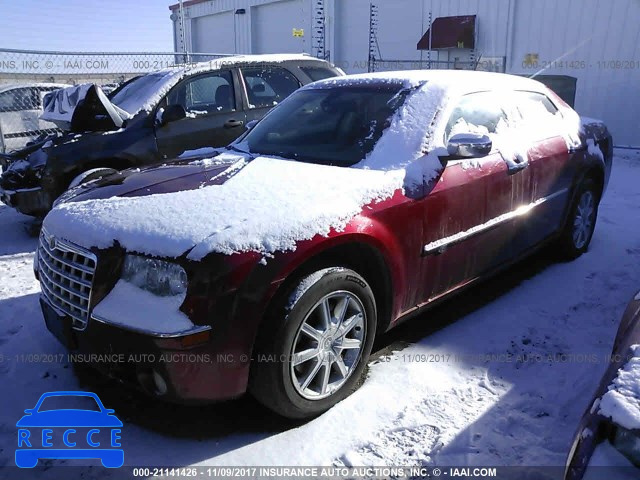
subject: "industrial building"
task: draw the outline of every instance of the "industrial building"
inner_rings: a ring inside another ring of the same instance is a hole
[[[581,114],[605,120],[612,131],[617,146],[640,146],[640,3],[636,0],[272,0],[186,0],[170,7],[174,30],[176,51],[215,53],[258,53],[304,52],[330,60],[349,73],[371,71],[424,68],[472,68],[528,75],[543,75]]]

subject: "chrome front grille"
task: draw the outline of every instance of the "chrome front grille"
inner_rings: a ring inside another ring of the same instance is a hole
[[[88,321],[92,288],[97,259],[92,253],[68,242],[55,238],[47,233],[43,227],[41,232],[38,250],[38,271],[42,292],[51,305],[73,319],[73,328],[81,330],[86,327]]]

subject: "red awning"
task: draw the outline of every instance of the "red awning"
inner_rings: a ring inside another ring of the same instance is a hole
[[[423,36],[417,44],[417,50],[429,50],[430,32],[431,30],[431,49],[463,48],[470,49],[475,48],[475,31],[476,15],[468,15],[466,16],[461,16],[439,17],[434,20],[431,27]]]

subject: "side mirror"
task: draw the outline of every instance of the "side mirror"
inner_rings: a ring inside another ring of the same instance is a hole
[[[492,146],[492,142],[488,135],[468,133],[460,133],[452,136],[448,141],[447,148],[449,155],[457,157],[468,158],[477,158],[486,156],[491,152]]]
[[[159,120],[159,125],[165,125],[169,123],[174,122],[186,118],[186,112],[183,106],[178,104],[172,104],[165,107]]]
[[[258,120],[252,120],[246,124],[246,130],[249,131],[253,129],[257,124],[260,121]]]

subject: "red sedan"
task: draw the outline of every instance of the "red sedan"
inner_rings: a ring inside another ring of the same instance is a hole
[[[555,94],[537,81],[507,75],[456,71],[427,71],[348,76],[315,83],[300,89],[214,158],[184,159],[140,171],[129,170],[69,190],[44,221],[35,269],[42,286],[41,303],[48,328],[69,348],[88,358],[98,369],[158,397],[177,402],[203,402],[237,397],[249,391],[260,401],[282,415],[299,419],[317,415],[352,393],[363,380],[374,338],[415,312],[428,307],[551,242],[568,259],[586,252],[594,231],[599,203],[609,178],[612,158],[612,139],[602,122],[581,118]]]

